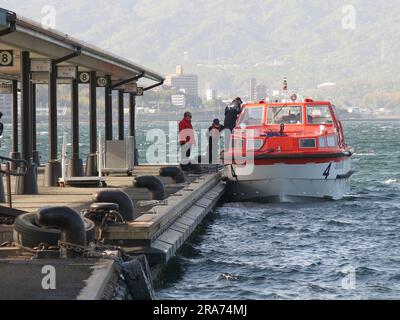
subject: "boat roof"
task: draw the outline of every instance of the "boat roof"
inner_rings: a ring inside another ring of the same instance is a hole
[[[296,102],[264,102],[252,103],[254,102],[244,104],[245,107],[258,107],[263,106],[261,107],[270,106],[272,107],[277,106],[295,106],[322,105],[326,105],[330,106],[332,104],[331,103],[327,101],[323,101],[305,100],[306,101]]]

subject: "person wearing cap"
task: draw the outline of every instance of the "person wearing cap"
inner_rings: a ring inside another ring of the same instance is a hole
[[[218,145],[221,134],[221,133],[225,128],[224,126],[220,124],[220,120],[218,119],[214,119],[212,126],[210,126],[208,130],[210,132],[208,133],[209,139],[209,163],[212,164],[216,163],[215,164],[219,163],[219,159],[213,159],[213,155],[216,155],[218,151]]]
[[[242,98],[238,97],[232,101],[232,103],[227,106],[225,110],[225,116],[224,127],[228,129],[232,132],[236,125],[236,124],[238,117],[242,111],[242,107],[243,103]]]

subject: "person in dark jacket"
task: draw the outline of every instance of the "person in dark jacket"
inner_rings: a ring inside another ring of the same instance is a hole
[[[212,126],[208,128],[209,134],[208,132],[209,140],[209,163],[212,164],[217,164],[219,163],[218,159],[214,159],[214,154],[215,156],[218,151],[218,145],[221,134],[221,132],[224,130],[224,126],[220,124],[220,120],[216,118],[213,122]]]
[[[0,122],[0,136],[2,136],[4,128],[4,126],[2,122]],[[3,116],[3,114],[1,111],[0,114],[0,120]]]
[[[228,105],[225,110],[225,116],[224,127],[228,129],[232,132],[236,125],[237,120],[242,110],[242,106],[243,102],[239,97],[235,99],[234,99],[231,104]]]

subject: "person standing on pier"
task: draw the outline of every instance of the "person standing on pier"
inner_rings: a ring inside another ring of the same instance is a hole
[[[4,126],[2,122],[0,122],[0,136],[2,136],[4,128]],[[2,119],[3,115],[2,111],[1,113],[0,111],[0,121]]]
[[[242,98],[238,97],[232,101],[232,103],[227,106],[225,110],[225,116],[224,127],[232,132],[236,125],[236,124],[238,117],[242,111],[242,107],[243,103]]]
[[[1,121],[0,123],[0,138],[3,134],[4,129],[4,125]],[[3,116],[3,114],[1,111],[0,114],[0,120]],[[0,148],[1,146],[1,141],[0,143]]]
[[[224,129],[224,126],[220,124],[220,120],[216,118],[213,122],[212,126],[208,128],[209,134],[208,132],[209,142],[209,164],[219,164],[219,158],[217,158],[219,142],[220,141],[221,133]]]
[[[181,165],[182,169],[186,171],[190,169],[190,163],[191,149],[195,143],[195,139],[194,132],[192,124],[192,115],[189,111],[184,114],[184,117],[179,124],[179,143],[181,147]]]

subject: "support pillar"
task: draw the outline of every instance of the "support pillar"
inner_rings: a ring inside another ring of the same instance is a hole
[[[12,98],[12,150],[10,154],[10,158],[16,160],[22,159],[21,158],[21,154],[19,151],[19,145],[18,147],[19,141],[18,119],[18,81],[13,79],[12,84],[13,89]],[[13,162],[11,165],[11,169],[16,171],[16,166]]]
[[[112,89],[111,76],[108,75],[106,76],[107,84],[105,88],[105,141],[109,141],[113,140],[113,131],[112,110]]]
[[[32,83],[31,89],[32,109],[32,139],[33,161],[38,168],[40,165],[40,157],[39,153],[37,149],[37,131],[36,127],[37,123],[36,115],[37,101],[36,96],[37,98],[36,92],[37,94],[36,88],[36,84]]]
[[[129,97],[129,133],[132,138],[133,136],[134,142],[134,149],[135,155],[134,164],[136,167],[139,163],[139,156],[137,148],[136,139],[136,95],[130,92]]]
[[[21,54],[21,114],[22,118],[21,129],[21,155],[29,164],[27,172],[25,176],[17,177],[16,190],[16,194],[23,195],[29,195],[38,194],[37,175],[36,168],[32,160],[32,109],[30,95],[31,83],[30,60],[30,54],[26,51],[22,51]]]
[[[61,176],[61,164],[58,160],[57,143],[58,145],[57,122],[57,66],[56,62],[52,59],[51,67],[51,71],[49,75],[49,83],[48,87],[49,93],[48,95],[49,99],[49,160],[45,167],[44,186],[46,187],[57,186],[58,181]]]
[[[89,117],[90,137],[89,136],[90,142],[90,153],[87,160],[86,169],[86,176],[98,176],[97,163],[97,114],[96,91],[97,84],[96,77],[96,71],[90,72],[89,97],[89,113],[90,113]]]
[[[79,177],[83,176],[83,162],[79,155],[79,94],[79,85],[77,79],[73,79],[71,87],[71,98],[72,112],[71,116],[72,138],[72,156],[68,163],[68,171],[67,175],[70,177]]]
[[[118,93],[118,136],[120,141],[123,141],[124,139],[124,92],[123,90],[119,90]]]

